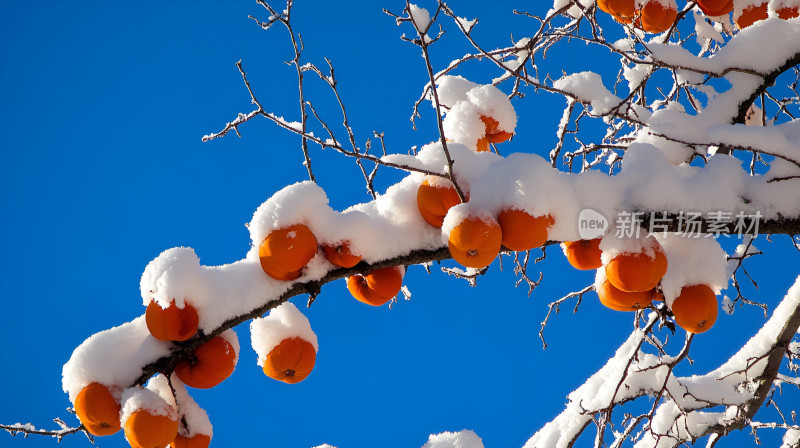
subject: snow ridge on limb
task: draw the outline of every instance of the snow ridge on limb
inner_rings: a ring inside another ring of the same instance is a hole
[[[89,368],[79,360],[104,359],[116,344],[105,342],[106,336],[91,338],[81,345],[65,368],[64,387],[76,394],[91,379],[71,372],[102,371],[119,385],[141,384],[155,372],[166,371],[200,344],[225,330],[262,314],[298,294],[318,295],[322,285],[338,278],[376,268],[421,263],[450,257],[439,230],[425,223],[416,206],[416,191],[425,176],[414,172],[372,201],[354,206],[342,212],[331,210],[322,187],[307,181],[285,187],[256,210],[250,228],[253,246],[244,259],[223,266],[202,266],[191,248],[167,249],[145,269],[141,284],[143,298],[165,301],[179,296],[193,302],[199,311],[201,335],[180,346],[155,342],[143,324],[127,324],[113,331],[130,342],[136,355],[120,358],[118,363],[104,363],[103,369]],[[476,153],[463,145],[451,144],[451,152],[460,161],[454,172],[471,193],[470,204],[493,213],[511,207],[552,214],[556,222],[548,232],[552,241],[572,241],[580,239],[577,227],[579,213],[587,204],[611,220],[620,213],[648,208],[671,211],[680,206],[705,214],[721,210],[735,217],[737,213],[760,214],[763,218],[760,229],[765,230],[784,213],[800,217],[800,202],[795,194],[785,194],[786,183],[770,183],[767,176],[750,176],[735,159],[727,155],[713,156],[706,167],[674,166],[656,148],[646,144],[632,144],[624,158],[622,172],[613,178],[597,172],[566,174],[554,169],[538,155],[516,154],[504,157],[491,153]],[[272,229],[298,221],[306,222],[320,241],[350,240],[352,248],[363,256],[364,262],[351,269],[336,269],[319,251],[298,280],[291,282],[275,280],[264,274],[259,263],[257,242]],[[425,146],[416,157],[419,163],[440,171],[446,164],[438,142]],[[752,198],[745,204],[742,197]]]
[[[778,374],[778,368],[786,353],[789,343],[800,327],[800,276],[767,322],[734,356],[718,368],[702,376],[676,377],[672,375],[672,367],[686,355],[691,341],[691,335],[680,354],[676,357],[650,355],[640,350],[647,329],[653,326],[657,318],[653,313],[644,329],[636,329],[620,347],[608,363],[568,396],[569,402],[565,410],[531,437],[523,448],[556,447],[571,447],[588,425],[600,417],[601,434],[605,425],[603,415],[615,406],[645,395],[656,397],[656,405],[650,413],[636,418],[613,446],[619,446],[626,437],[635,438],[635,448],[656,447],[674,447],[710,434],[723,434],[747,426],[765,399]],[[638,435],[631,435],[633,428],[646,420],[650,421]],[[704,410],[718,406],[726,406],[725,412],[709,412]]]

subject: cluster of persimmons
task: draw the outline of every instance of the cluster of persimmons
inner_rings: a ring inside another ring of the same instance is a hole
[[[625,24],[633,23],[635,27],[640,28],[647,32],[660,33],[668,30],[677,19],[678,12],[675,0],[597,0],[598,8],[611,15],[619,22]],[[759,3],[749,4],[743,8],[740,14],[733,18],[739,30],[745,28],[760,20],[768,18],[768,5],[770,0],[763,0]],[[696,4],[706,16],[713,17],[726,16],[734,10],[734,0],[696,0]],[[778,17],[785,20],[800,16],[800,5],[787,6],[782,3],[775,10]]]
[[[449,229],[448,246],[453,259],[466,267],[479,269],[490,265],[503,248],[514,251],[525,251],[542,246],[548,241],[548,230],[555,222],[549,214],[535,216],[527,211],[514,207],[503,210],[495,216],[488,212],[471,209]],[[658,286],[667,269],[667,260],[661,247],[653,237],[649,237],[650,251],[618,254],[606,264],[601,263],[600,239],[565,243],[565,252],[571,264],[579,269],[604,269],[605,279],[596,289],[602,303],[612,309],[627,311],[645,308],[661,298]],[[110,435],[124,427],[125,435],[133,448],[207,448],[211,437],[204,434],[180,435],[178,419],[142,408],[134,411],[124,422],[120,421],[121,405],[105,385],[93,382],[80,391],[74,403],[76,413],[87,430],[94,435]],[[260,265],[266,274],[277,281],[292,281],[299,278],[310,261],[320,252],[335,266],[352,268],[361,262],[362,257],[351,250],[349,241],[320,245],[309,227],[301,222],[271,231],[259,245]],[[175,367],[174,374],[187,386],[206,389],[216,386],[233,372],[237,357],[234,347],[223,336],[217,336],[198,346],[189,359],[180,361]],[[269,352],[262,368],[266,375],[287,383],[297,383],[310,375],[315,363],[316,351],[312,343],[300,337],[290,337],[283,340]],[[145,319],[149,332],[155,339],[177,342],[186,341],[197,334],[200,315],[189,299],[179,307],[174,300],[165,308],[154,300],[146,308]],[[671,306],[677,324],[690,332],[699,333],[711,327],[716,319],[717,306],[715,293],[707,285],[691,285],[684,288]],[[357,300],[373,306],[380,306],[395,298],[402,286],[404,266],[393,266],[351,276],[347,280],[347,288]],[[418,186],[417,203],[419,214],[428,225],[441,229],[449,210],[462,202],[454,186],[446,178],[429,176]],[[497,120],[481,115],[486,130],[476,146],[478,151],[489,150],[489,145],[503,142],[511,138],[511,134],[498,128]]]
[[[125,435],[132,448],[170,447],[175,448],[208,448],[211,438],[208,434],[196,433],[186,436],[179,433],[179,422],[177,418],[152,412],[145,408],[134,410],[122,423],[120,402],[105,385],[95,382],[83,388],[76,397],[74,404],[75,412],[88,432],[97,436],[111,435],[124,428]],[[174,367],[174,375],[186,385],[195,388],[207,389],[216,386],[233,373],[237,357],[234,347],[223,336],[217,336],[198,346],[189,359],[181,361]],[[314,367],[316,352],[312,344],[301,337],[290,337],[283,340],[269,352],[264,363],[263,370],[267,376],[288,383],[296,383],[306,378]],[[173,300],[166,309],[154,300],[146,308],[145,318],[148,330],[154,338],[164,341],[181,342],[192,338],[198,332],[199,316],[197,309],[187,300],[180,308]]]
[[[648,236],[639,252],[623,252],[616,255],[604,264],[600,247],[602,238],[563,243],[564,251],[571,265],[577,269],[586,270],[599,269],[595,289],[602,304],[609,308],[620,311],[634,311],[651,306],[653,301],[663,301],[664,298],[659,289],[659,283],[667,271],[668,261],[661,245],[653,236]],[[691,333],[701,333],[710,329],[716,321],[718,310],[717,298],[712,288],[705,284],[683,285],[679,295],[675,298],[670,307],[677,325]]]

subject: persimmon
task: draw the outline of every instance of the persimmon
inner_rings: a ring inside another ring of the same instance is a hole
[[[705,15],[715,17],[729,14],[733,9],[733,0],[697,0],[697,5]]]
[[[402,286],[402,280],[403,276],[402,267],[398,266],[384,268],[375,270],[365,275],[358,274],[352,276],[347,279],[347,287],[353,297],[362,302],[374,306],[381,306],[393,298],[399,293]]]
[[[180,380],[188,386],[196,388],[208,389],[215,386],[227,378],[233,371],[235,367],[236,355],[234,348],[225,338],[217,336],[197,347],[193,353],[192,359],[180,361],[175,368],[175,372]]]
[[[178,434],[173,442],[168,446],[171,448],[208,448],[210,444],[211,437],[205,434],[199,434],[199,433],[189,437]]]
[[[714,324],[717,318],[718,312],[718,307],[716,295],[711,288],[703,284],[684,286],[679,295],[672,303],[670,307],[675,318],[676,324],[687,331],[696,334],[704,332],[710,329]]]
[[[601,256],[602,252],[599,247],[602,238],[587,240],[581,240],[573,242],[564,242],[565,253],[570,264],[577,269],[582,270],[588,270],[597,269],[602,266]]]
[[[676,20],[678,12],[674,4],[669,6],[664,5],[658,0],[650,0],[637,11],[637,17],[635,21],[635,26],[640,28],[647,32],[654,33],[661,33],[668,30]]]
[[[800,6],[796,6],[792,7],[788,6],[784,6],[776,9],[775,11],[778,17],[784,20],[788,20],[800,16]]]
[[[146,409],[141,409],[132,413],[125,422],[124,432],[127,439],[132,448],[164,448],[176,439],[178,430],[178,422],[165,415],[153,414]]]
[[[513,251],[524,251],[541,246],[546,243],[549,227],[553,225],[554,220],[550,215],[534,216],[524,211],[517,209],[505,209],[498,215],[497,220],[500,226],[502,233],[502,245]]]
[[[613,16],[617,21],[626,20],[628,21],[623,23],[630,23],[628,19],[633,17],[635,12],[635,0],[597,0],[597,5],[599,9]]]
[[[480,115],[480,118],[484,124],[486,129],[485,136],[487,143],[502,143],[510,139],[513,135],[512,133],[499,129],[499,122],[493,118],[488,116]]]
[[[611,309],[619,311],[634,311],[645,308],[651,304],[655,294],[654,290],[643,291],[639,292],[628,292],[622,291],[615,287],[606,279],[602,283],[596,291],[603,305]]]
[[[199,316],[197,311],[189,302],[184,302],[184,308],[178,308],[174,300],[167,308],[163,308],[156,301],[152,301],[147,305],[145,316],[146,324],[151,335],[157,339],[165,341],[183,341],[187,340],[196,334],[199,323]]]
[[[616,288],[626,292],[635,292],[648,291],[654,289],[666,272],[668,266],[666,257],[660,245],[656,242],[653,257],[644,252],[634,253],[621,253],[615,256],[605,267],[605,272],[608,279]]]
[[[489,220],[484,217],[470,216],[465,218],[452,229],[449,235],[448,242],[449,251],[454,260],[466,267],[477,268],[482,268],[489,265],[498,255],[501,247],[502,237],[502,232],[499,224],[493,220]]]
[[[750,5],[744,8],[738,16],[734,15],[734,21],[739,29],[743,29],[751,25],[757,21],[768,19],[768,2],[766,1],[758,5]]]
[[[482,137],[478,139],[476,146],[476,151],[479,152],[487,152],[490,150],[489,141],[486,137]]]
[[[266,375],[277,380],[292,384],[298,383],[306,378],[314,368],[316,356],[316,351],[310,342],[300,337],[285,338],[275,347],[270,352],[265,359],[263,370]]]
[[[336,245],[323,245],[322,248],[327,259],[333,264],[340,267],[349,268],[353,267],[361,261],[362,257],[353,253],[350,249],[348,240]]]
[[[264,239],[259,248],[260,262],[263,270],[273,278],[280,280],[294,280],[300,276],[302,270],[315,255],[317,251],[317,241],[310,229],[305,224],[297,224],[274,230]]]
[[[81,390],[77,396],[74,403],[74,409],[76,414],[87,431],[92,434],[98,436],[102,436],[114,434],[121,429],[120,420],[120,416],[121,406],[109,391],[107,387],[97,382],[93,382]]]
[[[461,201],[455,188],[451,185],[442,186],[434,184],[433,180],[429,177],[424,180],[418,189],[417,198],[417,202],[418,208],[424,220],[429,224],[436,227],[441,227],[445,216],[450,208],[460,203]]]

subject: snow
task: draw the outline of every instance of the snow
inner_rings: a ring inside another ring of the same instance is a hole
[[[597,73],[585,71],[574,74],[565,76],[554,82],[553,87],[573,95],[590,103],[592,108],[591,113],[598,115],[609,113],[612,108],[620,103],[621,99],[610,92],[603,84],[602,78]]]
[[[108,387],[113,395],[118,395],[121,388],[131,385],[141,374],[141,367],[149,363],[169,354],[170,344],[156,339],[149,335],[144,318],[142,315],[130,322],[92,335],[77,347],[63,368],[62,375],[63,390],[68,393],[71,403],[83,388],[93,382],[97,382]]]
[[[498,122],[498,130],[513,133],[517,122],[517,117],[511,102],[503,92],[491,85],[476,85],[457,77],[445,76],[440,79],[437,89],[441,104],[449,108],[444,118],[443,125],[446,138],[455,142],[461,143],[474,150],[478,139],[484,136],[487,131],[480,116],[490,117]]]
[[[178,415],[179,421],[185,421],[185,425],[180,423],[179,428],[179,434],[185,437],[191,437],[197,434],[203,434],[213,438],[213,427],[205,410],[201,408],[189,394],[184,385],[176,375],[172,375],[171,380],[175,393],[175,397],[178,410]]]
[[[153,415],[161,415],[166,416],[172,420],[177,420],[178,416],[177,410],[177,406],[167,379],[163,375],[159,374],[150,379],[145,387],[137,386],[129,388],[123,391],[121,400],[122,406],[120,417],[120,421],[123,426],[130,416],[134,413],[141,410],[145,410]]]
[[[285,339],[301,338],[311,343],[315,351],[319,350],[317,337],[311,328],[310,322],[292,302],[285,302],[279,306],[271,310],[267,317],[253,319],[250,326],[252,346],[258,356],[257,361],[258,365],[263,367],[266,358],[273,349]]]
[[[485,448],[481,439],[477,434],[471,430],[463,430],[458,432],[446,432],[430,435],[427,443],[421,448]]]
[[[682,287],[700,284],[708,285],[716,294],[720,294],[721,290],[726,288],[730,277],[726,271],[727,263],[726,253],[715,239],[703,237],[690,237],[671,233],[664,236],[658,233],[656,236],[662,246],[668,261],[668,269],[661,281],[661,286],[667,306],[671,306],[673,301],[680,294]]]
[[[428,29],[431,20],[429,12],[425,9],[420,7],[415,4],[410,4],[408,8],[410,16],[415,25],[417,29],[424,33]]]

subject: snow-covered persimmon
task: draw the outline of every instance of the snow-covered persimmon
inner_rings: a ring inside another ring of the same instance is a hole
[[[199,316],[197,311],[189,302],[184,302],[183,308],[178,308],[174,300],[167,308],[162,308],[160,304],[155,301],[151,301],[147,306],[145,316],[147,326],[151,335],[157,339],[167,341],[183,341],[187,340],[196,334],[199,323]]]
[[[654,296],[654,291],[652,290],[637,292],[628,292],[622,291],[615,287],[606,279],[601,284],[596,291],[602,304],[611,309],[619,311],[634,311],[645,308],[651,304]]]
[[[677,8],[673,0],[650,0],[637,11],[637,17],[635,21],[635,25],[647,32],[654,33],[661,33],[668,30],[676,20],[677,16]],[[662,1],[668,2],[664,5]]]
[[[454,260],[466,267],[477,268],[482,268],[489,265],[498,255],[501,247],[502,233],[500,226],[496,221],[490,220],[485,216],[468,216],[463,219],[450,231],[448,241],[449,251]]]
[[[403,268],[399,266],[394,266],[375,270],[365,275],[358,274],[347,278],[347,288],[353,296],[355,298],[361,302],[374,306],[381,306],[396,296],[402,287],[403,272]]]
[[[237,357],[234,347],[223,337],[217,336],[199,346],[195,350],[191,359],[179,362],[175,368],[175,372],[180,380],[190,387],[206,389],[213,387],[225,380],[234,370]]]
[[[553,225],[554,220],[550,215],[534,216],[524,211],[512,208],[504,210],[498,215],[497,220],[500,226],[502,233],[502,245],[513,251],[523,251],[542,246],[546,243],[548,234],[549,227]]]
[[[708,331],[714,324],[717,318],[718,312],[718,306],[716,296],[713,290],[706,285],[703,284],[683,286],[678,297],[675,298],[670,307],[675,319],[676,324],[687,331],[696,334]]]
[[[588,270],[597,269],[602,266],[602,260],[601,258],[602,252],[599,247],[602,238],[595,238],[597,239],[575,241],[563,243],[565,253],[570,264],[577,269],[582,270]]]
[[[460,203],[460,199],[456,190],[452,185],[441,185],[445,183],[449,184],[449,181],[428,177],[423,181],[418,190],[417,195],[417,203],[420,213],[425,221],[429,224],[436,227],[441,227],[445,216],[450,208]]]
[[[733,0],[697,0],[697,5],[705,15],[715,17],[729,14],[733,9]]]
[[[743,29],[753,24],[758,21],[768,19],[768,2],[765,1],[759,4],[746,6],[738,15],[734,14],[734,22],[739,29]]]
[[[499,128],[499,122],[490,116],[480,115],[480,119],[484,124],[486,129],[485,136],[486,140],[490,143],[502,143],[510,139],[513,135],[513,134]]]
[[[608,279],[616,288],[626,292],[636,292],[649,291],[656,287],[667,270],[667,259],[661,246],[651,237],[649,238],[653,253],[649,254],[645,251],[634,253],[627,252],[618,254],[605,265],[605,272]]]
[[[271,277],[280,280],[294,280],[300,276],[302,270],[315,255],[317,251],[317,242],[315,236],[305,224],[295,224],[290,226],[274,230],[264,239],[259,248],[259,255],[262,268]]]
[[[171,448],[208,448],[210,444],[211,437],[205,434],[194,434],[193,436],[189,437],[178,434],[173,442],[168,446]]]
[[[178,422],[165,415],[154,414],[146,409],[141,409],[134,412],[127,418],[124,428],[125,435],[132,448],[164,448],[176,439],[178,428]]]
[[[316,356],[316,351],[310,342],[300,337],[285,338],[275,347],[270,352],[265,359],[263,370],[266,375],[277,380],[292,384],[298,383],[306,378],[314,368]]]
[[[776,13],[778,17],[784,20],[788,20],[800,16],[800,6],[784,6],[776,9]]]
[[[120,414],[121,406],[109,391],[107,387],[99,383],[95,382],[83,388],[77,396],[74,403],[74,409],[77,416],[88,432],[94,435],[99,436],[111,435],[120,430]]]
[[[618,21],[622,23],[629,23],[634,15],[635,11],[635,0],[598,0],[597,3],[598,8],[614,17]]]
[[[347,268],[351,268],[360,262],[362,258],[361,256],[353,253],[350,249],[348,240],[335,245],[322,245],[323,251],[328,261],[337,266]]]

